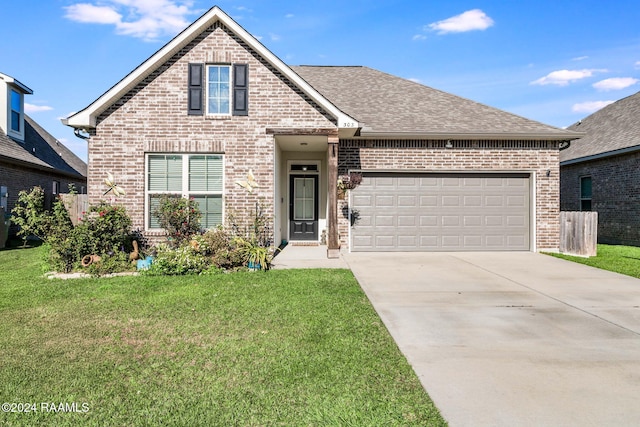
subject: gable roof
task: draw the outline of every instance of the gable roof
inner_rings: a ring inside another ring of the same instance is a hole
[[[38,169],[79,179],[86,179],[87,171],[87,165],[64,145],[57,140],[31,118],[25,114],[25,139],[23,143],[15,141],[0,130],[0,159],[11,163],[15,163]]]
[[[617,101],[601,109],[579,122],[572,125],[567,129],[585,132],[586,136],[579,141],[560,153],[561,164],[568,164],[591,160],[632,151],[640,150],[640,91],[632,95]]]
[[[96,126],[97,117],[136,85],[209,27],[219,21],[257,52],[270,64],[285,75],[289,80],[337,120],[339,127],[353,128],[355,130],[358,126],[357,122],[340,110],[326,99],[320,93],[294,72],[290,68],[249,33],[219,8],[215,6],[188,27],[86,108],[62,120],[63,124],[79,129],[90,129]]]
[[[292,68],[340,109],[356,119],[362,127],[360,135],[364,137],[378,137],[393,136],[445,138],[534,139],[569,140],[581,137],[579,133],[564,130],[534,121],[405,79],[366,67],[358,66],[297,66]]]

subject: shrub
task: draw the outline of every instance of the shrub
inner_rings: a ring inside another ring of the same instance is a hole
[[[12,212],[12,222],[21,228],[17,233],[18,236],[23,236],[24,244],[26,246],[27,239],[31,234],[44,240],[43,222],[45,221],[46,214],[44,206],[44,201],[45,195],[44,191],[41,187],[37,186],[28,191],[24,190],[19,192],[18,199]]]
[[[211,265],[210,259],[189,244],[187,243],[177,248],[173,248],[167,245],[163,244],[156,246],[156,255],[149,269],[142,273],[149,275],[174,275],[199,274],[209,269]]]
[[[175,195],[162,195],[159,200],[159,204],[154,214],[158,220],[161,227],[167,232],[169,243],[174,248],[180,247],[184,242],[189,240],[194,235],[200,232],[200,224],[201,214],[197,202],[192,199],[188,199]]]
[[[229,270],[237,268],[245,265],[245,259],[229,233],[220,227],[209,230],[202,235],[194,238],[195,242],[199,245],[199,249],[204,255],[209,256],[213,265],[219,268]]]

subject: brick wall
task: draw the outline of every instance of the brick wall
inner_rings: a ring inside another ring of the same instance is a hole
[[[330,128],[335,126],[323,112],[288,82],[284,76],[260,59],[259,55],[223,27],[215,25],[198,37],[101,115],[96,129],[89,143],[89,192],[90,204],[100,200],[105,189],[102,181],[109,171],[113,173],[117,181],[127,192],[126,196],[117,201],[125,206],[132,219],[134,228],[144,229],[145,153],[164,152],[197,153],[223,153],[225,164],[224,198],[226,211],[245,212],[255,207],[256,200],[265,202],[267,215],[273,216],[274,172],[274,137],[265,133],[266,128],[290,127],[303,128]],[[244,63],[249,65],[249,115],[245,117],[233,116],[218,118],[187,115],[187,91],[188,63]],[[234,182],[245,179],[250,168],[261,186],[251,195]]]
[[[640,246],[640,167],[640,153],[633,153],[625,155],[616,156],[561,167],[561,211],[580,211],[580,178],[584,176],[592,176],[592,210],[598,212],[598,243],[620,244]]]
[[[452,141],[453,148],[445,148],[445,141],[387,141],[341,140],[339,155],[339,174],[344,174],[350,169],[399,171],[405,170],[431,172],[476,171],[531,171],[536,173],[536,245],[539,250],[557,250],[559,246],[559,177],[558,148],[556,142],[536,141]],[[342,247],[348,246],[348,220],[339,213],[339,226]],[[548,170],[550,175],[546,176]]]
[[[69,184],[73,184],[79,192],[81,187],[86,186],[86,182],[75,180],[62,175],[57,175],[36,169],[32,169],[25,166],[0,162],[0,186],[6,186],[9,197],[7,203],[8,207],[7,211],[9,214],[15,206],[18,197],[18,193],[23,190],[29,190],[36,186],[42,187],[45,191],[45,204],[48,209],[50,207],[53,199],[52,193],[54,180],[60,183],[59,189],[60,193],[68,193]],[[10,230],[11,236],[19,230],[13,225]]]

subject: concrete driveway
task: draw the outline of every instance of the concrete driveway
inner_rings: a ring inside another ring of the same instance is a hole
[[[347,262],[401,350],[414,368],[426,390],[451,426],[640,426],[640,280],[592,268],[540,254],[524,253],[355,253],[344,255]]]

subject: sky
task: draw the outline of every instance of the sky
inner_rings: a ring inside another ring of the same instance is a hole
[[[61,124],[60,119],[85,108],[209,9],[217,5],[288,65],[363,65],[563,129],[610,103],[640,91],[640,2],[636,0],[534,0],[418,0],[410,1],[376,0],[269,1],[257,0],[220,0],[216,2],[198,0],[0,0],[0,9],[3,19],[0,28],[0,71],[28,86],[34,93],[25,97],[25,112],[86,162],[87,142],[74,136],[72,129]]]

